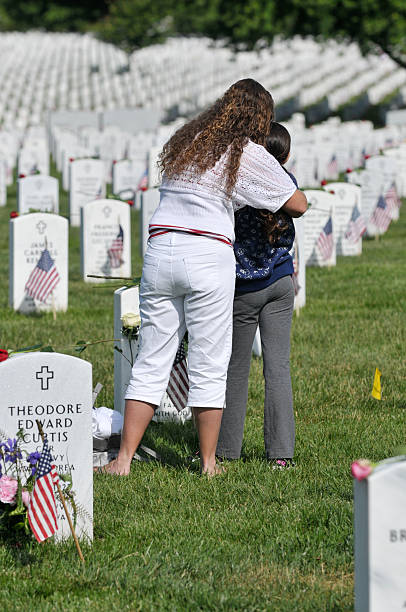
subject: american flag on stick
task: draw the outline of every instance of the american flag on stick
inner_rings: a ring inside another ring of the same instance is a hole
[[[146,169],[143,173],[138,183],[136,191],[146,191],[148,188],[148,169]]]
[[[38,466],[36,478],[33,491],[28,508],[27,513],[28,520],[31,528],[37,541],[41,542],[55,534],[58,529],[56,504],[54,490],[54,486],[58,483],[59,478],[54,465],[52,465],[52,457],[49,450],[47,439],[45,438]]]
[[[187,404],[189,388],[189,381],[187,367],[187,362],[184,338],[180,344],[176,354],[170,375],[167,390],[168,395],[175,407],[180,412],[185,408]]]
[[[334,243],[333,235],[332,218],[330,214],[328,221],[322,229],[317,241],[317,245],[324,260],[328,260],[331,256],[333,251]]]
[[[351,242],[356,243],[362,236],[366,230],[366,226],[365,221],[358,208],[356,203],[353,209],[352,214],[345,233],[345,238]]]
[[[119,231],[116,237],[113,241],[111,246],[108,250],[108,255],[110,263],[111,268],[118,268],[124,263],[123,259],[124,233],[121,224],[119,224]]]
[[[387,192],[385,193],[384,198],[387,205],[390,211],[393,210],[399,209],[401,204],[397,191],[396,186],[394,182],[392,182]]]
[[[336,176],[338,172],[338,165],[337,158],[335,154],[333,154],[328,164],[327,169],[329,177],[336,177]]]
[[[390,224],[391,220],[391,213],[389,209],[383,196],[381,195],[378,200],[376,207],[372,215],[371,220],[375,226],[385,232],[388,228]]]
[[[31,273],[26,283],[25,288],[26,293],[31,297],[45,303],[48,297],[56,287],[60,280],[59,274],[56,268],[55,263],[50,254],[46,246],[41,255],[35,267]]]

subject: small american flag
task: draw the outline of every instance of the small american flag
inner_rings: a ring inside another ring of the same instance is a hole
[[[142,175],[137,186],[137,191],[146,191],[148,187],[148,169],[146,169]]]
[[[124,234],[123,229],[121,225],[119,225],[119,231],[117,237],[113,241],[111,246],[108,250],[108,255],[110,263],[111,268],[118,268],[124,263],[122,258],[123,254]]]
[[[331,256],[333,251],[334,244],[333,235],[332,221],[332,217],[330,216],[326,224],[321,231],[321,232],[317,241],[317,244],[324,260],[328,260]]]
[[[185,408],[187,404],[189,388],[189,381],[187,369],[187,362],[184,339],[182,340],[177,351],[170,375],[167,390],[168,395],[175,407],[180,412]]]
[[[55,263],[46,247],[42,252],[39,260],[30,275],[26,283],[25,288],[26,293],[31,297],[45,303],[48,297],[52,292],[60,280],[59,274],[56,268]]]
[[[335,154],[333,154],[328,164],[327,169],[328,174],[329,178],[335,178],[337,175],[338,170],[338,166],[337,159]]]
[[[376,207],[372,215],[371,220],[375,226],[383,231],[386,231],[390,224],[391,220],[391,214],[389,208],[386,203],[382,195],[381,195],[378,200]]]
[[[27,512],[28,521],[37,541],[41,542],[50,537],[58,530],[56,503],[54,492],[54,486],[59,480],[55,467],[52,463],[52,457],[49,450],[47,439],[45,438],[40,458],[35,482]]]
[[[359,210],[356,203],[353,209],[352,214],[345,233],[345,238],[351,242],[356,243],[362,236],[366,230],[366,226],[365,221]]]
[[[384,195],[385,201],[388,207],[389,211],[393,210],[397,210],[400,207],[401,203],[399,198],[398,195],[395,183],[393,182],[390,186],[388,190]]]

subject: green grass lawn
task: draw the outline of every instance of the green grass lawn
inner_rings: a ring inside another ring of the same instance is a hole
[[[406,399],[405,354],[406,304],[406,209],[381,240],[365,240],[362,257],[339,257],[335,269],[307,269],[307,305],[295,319],[292,332],[292,366],[297,434],[296,456],[297,469],[284,472],[271,471],[264,460],[262,429],[263,380],[261,360],[253,358],[243,461],[229,463],[226,475],[208,481],[188,466],[187,458],[198,446],[192,425],[152,424],[144,440],[164,457],[165,465],[135,464],[126,480],[97,474],[94,489],[94,544],[84,548],[86,566],[81,566],[72,543],[55,546],[52,542],[0,549],[0,600],[3,611],[36,610],[102,611],[115,610],[211,610],[288,611],[351,610],[353,606],[353,574],[352,481],[349,470],[351,461],[364,456],[376,461],[391,455],[406,442],[405,419]],[[80,339],[92,340],[113,338],[113,291],[85,285],[80,276],[79,229],[70,229],[70,281],[68,313],[27,317],[8,309],[8,216],[15,207],[15,190],[9,190],[9,205],[0,211],[0,348],[15,348],[43,341],[66,353],[75,354],[70,346]],[[94,381],[105,384],[98,403],[113,408],[113,349],[109,344],[91,347],[81,355],[93,363]],[[380,403],[370,397],[375,366],[383,372],[383,399]],[[133,273],[139,272],[137,213],[132,211]],[[62,213],[66,215],[66,196],[62,195]]]

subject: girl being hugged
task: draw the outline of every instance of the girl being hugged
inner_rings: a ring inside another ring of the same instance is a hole
[[[129,474],[131,461],[149,423],[166,390],[175,354],[186,330],[188,334],[188,364],[189,386],[188,406],[192,407],[199,436],[201,471],[210,475],[220,471],[214,458],[225,398],[227,369],[232,346],[232,311],[235,281],[234,234],[234,209],[249,205],[275,212],[283,208],[288,212],[306,206],[306,199],[279,164],[264,148],[273,116],[273,101],[271,95],[258,83],[250,78],[234,83],[209,109],[179,129],[165,145],[159,159],[163,174],[159,205],[151,220],[149,241],[144,260],[140,291],[141,325],[139,351],[127,390],[124,426],[118,458],[104,468],[105,472],[123,475]]]
[[[276,212],[260,210],[248,206],[236,213],[236,238],[234,246],[237,264],[236,292],[234,302],[233,325],[233,345],[227,380],[226,409],[223,416],[216,454],[221,458],[234,459],[240,458],[248,396],[248,382],[253,342],[258,325],[261,336],[265,385],[264,416],[264,437],[266,456],[273,468],[293,467],[295,428],[290,370],[290,332],[294,301],[293,272],[293,262],[290,253],[295,237],[295,230],[291,216],[299,217],[306,209],[288,210],[284,206]],[[265,140],[266,149],[280,165],[285,174],[297,185],[295,177],[287,172],[282,166],[289,158],[291,141],[289,133],[281,124],[272,123],[269,136]]]

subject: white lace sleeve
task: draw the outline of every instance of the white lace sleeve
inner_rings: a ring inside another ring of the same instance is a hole
[[[265,148],[250,141],[243,151],[233,195],[233,208],[237,210],[247,205],[257,208],[267,209],[275,213],[291,197],[296,190],[296,186],[274,157],[267,152]]]

